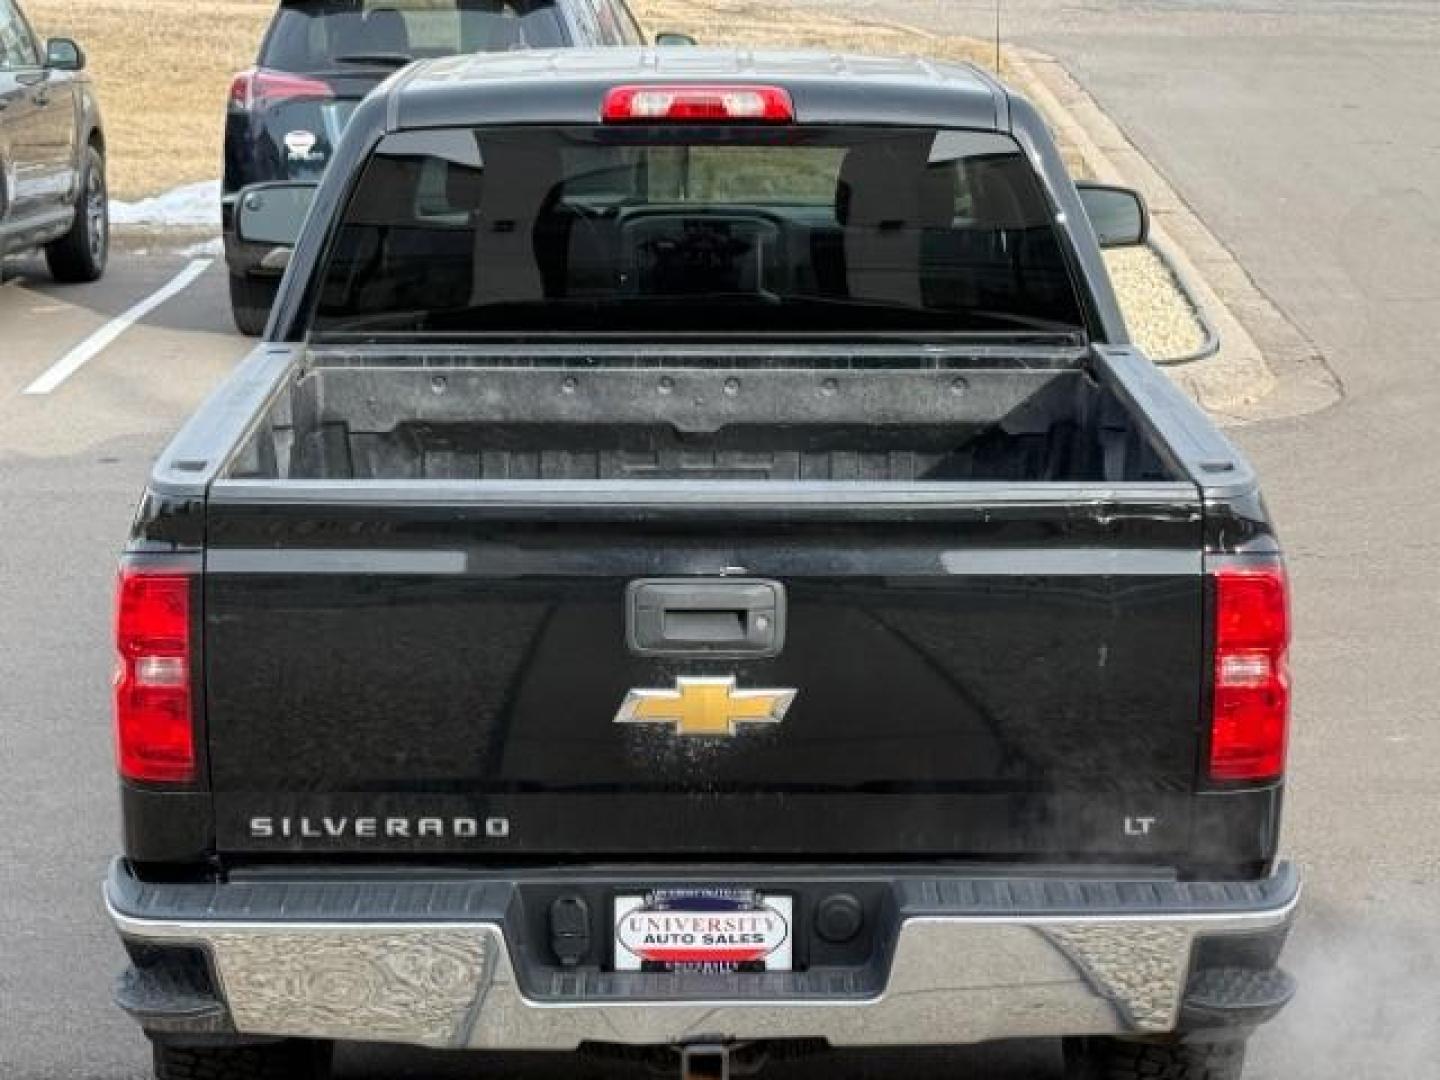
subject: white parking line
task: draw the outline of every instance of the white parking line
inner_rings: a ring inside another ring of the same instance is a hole
[[[76,346],[41,375],[22,392],[27,395],[44,395],[52,392],[73,375],[86,363],[98,355],[138,321],[181,292],[201,276],[214,260],[197,258],[163,287],[109,322]]]

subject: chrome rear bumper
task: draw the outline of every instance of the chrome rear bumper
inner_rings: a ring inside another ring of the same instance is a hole
[[[445,917],[421,921],[393,884],[296,882],[270,909],[240,915],[233,898],[204,900],[197,887],[223,891],[236,886],[117,886],[114,873],[106,889],[106,906],[133,954],[164,957],[168,948],[199,949],[208,960],[216,1009],[200,1025],[194,1000],[189,1001],[190,1028],[164,1012],[128,1006],[149,1029],[392,1042],[442,1048],[566,1050],[587,1042],[641,1044],[804,1038],[851,1046],[958,1044],[1005,1038],[1168,1033],[1180,1026],[1202,943],[1226,937],[1283,938],[1299,898],[1295,872],[1283,867],[1275,879],[1254,885],[1030,881],[1005,883],[1010,893],[1044,895],[1045,902],[1011,904],[1009,913],[973,899],[962,878],[898,882],[894,926],[874,984],[842,971],[791,975],[633,975],[558,969],[537,975],[526,945],[510,939],[496,897],[468,902],[475,918],[443,904]],[[165,890],[191,890],[188,901],[154,899]],[[355,900],[368,887],[375,901],[363,909]]]

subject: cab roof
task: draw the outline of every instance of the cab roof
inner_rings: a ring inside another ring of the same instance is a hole
[[[847,55],[829,52],[677,48],[635,50],[614,48],[470,54],[424,61],[409,68],[388,84],[390,130],[490,124],[598,124],[605,91],[622,84],[715,83],[778,85],[791,92],[799,124],[897,125],[1009,131],[1009,98],[1002,85],[973,65],[911,58]]]

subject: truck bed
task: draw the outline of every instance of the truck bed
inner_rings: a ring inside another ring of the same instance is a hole
[[[313,480],[490,480],[988,481],[1152,482],[1177,480],[1178,473],[1113,392],[1080,366],[1020,358],[1002,364],[950,357],[918,367],[902,356],[845,357],[799,354],[748,367],[744,357],[610,354],[598,359],[498,354],[428,358],[428,364],[368,354],[322,354],[277,398],[229,471],[233,478]]]

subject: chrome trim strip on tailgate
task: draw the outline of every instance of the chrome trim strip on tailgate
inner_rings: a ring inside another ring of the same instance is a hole
[[[535,554],[477,544],[470,549],[258,548],[212,547],[207,554],[207,571],[219,574],[370,574],[429,576],[508,573],[517,576],[541,565],[555,573],[574,572],[564,560],[566,554],[551,551]],[[1188,549],[1120,547],[1089,547],[1085,548],[1036,548],[958,549],[941,552],[933,572],[959,576],[1027,577],[1040,576],[1095,576],[1115,577],[1199,575],[1204,570],[1202,553]],[[865,555],[846,556],[852,566]],[[895,566],[895,555],[887,552],[888,566]]]

